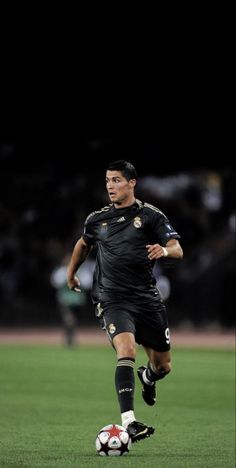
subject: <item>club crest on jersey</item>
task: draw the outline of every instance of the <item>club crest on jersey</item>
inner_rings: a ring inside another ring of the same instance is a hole
[[[139,228],[142,226],[142,222],[140,216],[139,218],[138,216],[134,218],[134,222],[133,223],[134,227]]]
[[[111,334],[115,333],[116,329],[115,325],[112,323],[110,325],[109,323],[108,329],[110,334]]]

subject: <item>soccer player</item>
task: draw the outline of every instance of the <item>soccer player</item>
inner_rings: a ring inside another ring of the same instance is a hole
[[[129,162],[121,160],[109,163],[106,173],[106,187],[111,204],[90,214],[85,221],[83,236],[76,243],[68,266],[67,279],[69,288],[80,293],[80,280],[75,274],[94,246],[97,248],[93,287],[91,294],[97,317],[106,331],[117,356],[117,363],[115,373],[115,383],[121,414],[122,426],[128,430],[133,443],[154,434],[154,428],[136,420],[134,409],[134,388],[135,384],[134,369],[137,344],[142,344],[148,356],[147,365],[139,367],[137,373],[142,386],[142,396],[146,404],[153,406],[156,401],[156,382],[166,376],[171,370],[170,335],[166,308],[162,300],[152,271],[155,261],[168,257],[180,260],[183,256],[183,252],[178,240],[180,236],[171,225],[166,216],[157,208],[135,198],[135,188],[137,180],[136,168]]]

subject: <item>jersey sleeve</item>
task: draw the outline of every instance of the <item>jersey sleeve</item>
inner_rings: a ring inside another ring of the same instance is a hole
[[[95,241],[94,231],[93,226],[94,223],[91,222],[91,215],[89,215],[85,221],[84,226],[83,232],[82,236],[85,242],[90,246],[94,245]]]
[[[151,221],[152,229],[152,233],[155,238],[161,244],[159,245],[165,246],[169,240],[174,239],[180,239],[181,236],[177,233],[175,229],[170,223],[167,217],[162,213],[158,213],[153,215],[153,217]]]

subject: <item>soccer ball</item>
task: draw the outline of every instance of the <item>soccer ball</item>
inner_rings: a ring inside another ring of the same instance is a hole
[[[97,453],[102,456],[121,456],[126,454],[129,452],[131,444],[131,439],[127,431],[121,425],[115,424],[110,424],[105,426],[98,432],[95,443]]]

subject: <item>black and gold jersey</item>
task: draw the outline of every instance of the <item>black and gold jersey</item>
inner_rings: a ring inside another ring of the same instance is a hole
[[[90,214],[85,221],[83,237],[87,244],[96,246],[97,250],[92,295],[93,302],[114,301],[127,298],[134,301],[143,299],[151,294],[158,294],[156,287],[156,280],[152,272],[155,261],[149,261],[147,252],[146,245],[158,243],[164,247],[170,239],[178,239],[180,236],[171,225],[167,217],[157,208],[152,205],[137,200],[132,206],[118,209],[112,204]]]

